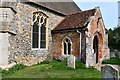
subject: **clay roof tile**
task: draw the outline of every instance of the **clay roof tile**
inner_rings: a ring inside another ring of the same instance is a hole
[[[59,24],[58,23],[57,27],[56,27],[52,30],[59,30],[68,29],[79,28],[84,27],[85,23],[86,23],[92,15],[93,17],[96,11],[96,9],[89,9],[91,10],[80,11],[76,13],[71,14],[66,16],[64,20]]]

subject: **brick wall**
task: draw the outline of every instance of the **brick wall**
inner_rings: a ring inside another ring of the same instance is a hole
[[[52,38],[53,42],[52,40],[53,44],[52,46],[53,46],[52,52],[54,57],[58,57],[64,54],[62,51],[63,47],[62,45],[62,41],[67,37],[71,40],[72,44],[72,51],[71,52],[74,56],[79,57],[79,53],[80,49],[79,50],[80,46],[80,35],[76,32],[66,32],[62,33],[56,33],[52,35]]]
[[[96,35],[98,40],[98,61],[99,63],[100,59],[102,59],[104,55],[108,54],[110,53],[105,53],[105,46],[108,46],[105,44],[109,44],[105,42],[105,39],[107,39],[108,42],[108,40],[106,36],[108,34],[105,33],[105,29],[104,22],[103,22],[101,14],[99,9],[98,8],[94,16],[92,16],[92,19],[88,25],[87,29],[88,27],[88,29],[89,30],[85,31],[86,35],[90,35],[87,37],[86,38],[87,42],[86,40],[86,57],[87,61],[86,59],[87,66],[94,66],[96,63],[96,56],[97,54],[94,53],[93,44],[95,42],[93,42]]]

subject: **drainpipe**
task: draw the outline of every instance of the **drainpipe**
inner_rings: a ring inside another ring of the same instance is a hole
[[[80,34],[80,55],[79,53],[80,57],[79,55],[81,61],[81,33],[78,29],[77,32],[78,33]]]

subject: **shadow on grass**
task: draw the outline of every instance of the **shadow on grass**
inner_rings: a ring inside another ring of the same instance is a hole
[[[106,60],[101,63],[103,64],[109,64],[120,65],[120,58],[116,58],[112,57],[114,58],[110,58],[110,60]]]

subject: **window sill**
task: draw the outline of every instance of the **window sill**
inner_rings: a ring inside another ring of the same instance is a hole
[[[70,56],[71,55],[68,55],[62,54],[62,57],[66,58]]]
[[[42,48],[38,49],[40,48],[32,48],[32,51],[37,50],[49,50],[45,48],[46,49]]]

